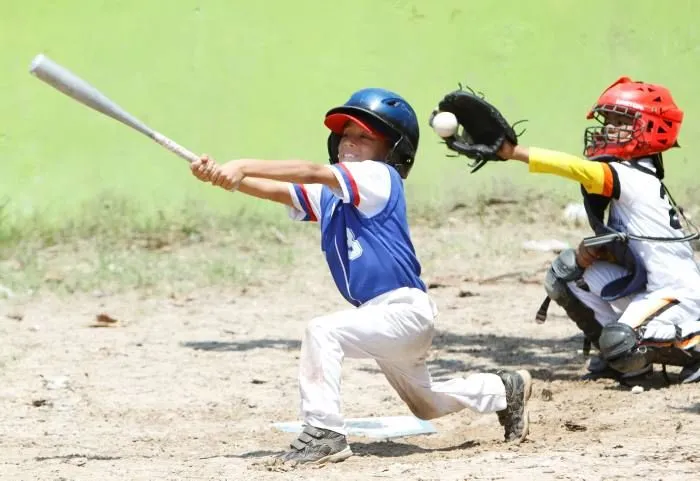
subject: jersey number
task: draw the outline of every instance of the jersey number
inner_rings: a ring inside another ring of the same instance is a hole
[[[346,232],[348,253],[348,257],[350,261],[354,260],[358,258],[362,255],[363,251],[362,247],[359,241],[355,237],[354,233],[348,228],[346,228]]]

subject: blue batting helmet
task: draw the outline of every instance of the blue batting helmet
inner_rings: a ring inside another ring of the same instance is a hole
[[[324,123],[331,131],[328,140],[328,151],[331,163],[338,163],[338,147],[344,128],[348,121],[353,121],[382,135],[390,142],[390,150],[385,162],[395,168],[402,178],[406,178],[413,165],[419,141],[419,124],[414,110],[406,100],[396,93],[380,88],[366,88],[353,93],[347,102],[343,105],[332,109],[327,112]]]

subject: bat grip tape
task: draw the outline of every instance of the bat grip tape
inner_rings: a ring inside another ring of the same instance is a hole
[[[200,157],[173,141],[167,137],[157,132],[153,132],[153,140],[162,146],[179,156],[191,163],[197,161]]]

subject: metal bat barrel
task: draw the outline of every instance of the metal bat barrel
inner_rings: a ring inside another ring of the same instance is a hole
[[[127,125],[152,138],[154,132],[142,122],[127,112],[91,85],[64,67],[56,63],[44,55],[39,53],[33,60],[30,67],[30,73],[72,98],[110,117]]]
[[[160,145],[191,163],[198,160],[198,156],[167,137],[155,131],[130,114],[91,85],[64,67],[51,60],[43,54],[39,54],[33,60],[30,67],[30,73],[75,100],[124,124],[151,138]]]

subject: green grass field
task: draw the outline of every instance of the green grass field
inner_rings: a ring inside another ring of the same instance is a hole
[[[75,71],[137,117],[196,152],[207,152],[221,160],[240,157],[297,158],[326,162],[324,114],[360,87],[379,86],[399,91],[413,104],[424,123],[418,161],[408,184],[412,204],[432,209],[489,189],[540,188],[574,198],[578,187],[555,178],[528,176],[522,165],[493,165],[470,177],[463,161],[445,157],[446,150],[427,126],[428,115],[439,98],[462,81],[487,94],[511,120],[530,119],[523,142],[580,153],[586,111],[601,91],[621,74],[668,85],[687,114],[680,140],[684,149],[667,155],[669,186],[692,188],[696,181],[694,160],[700,153],[700,104],[695,85],[699,73],[700,33],[696,26],[700,1],[675,0],[663,8],[653,0],[544,0],[456,1],[359,0],[338,3],[319,0],[240,2],[217,0],[158,2],[152,0],[97,2],[84,0],[3,2],[0,15],[0,113],[0,151],[3,168],[0,176],[1,236],[11,241],[74,225],[81,234],[104,228],[151,228],[201,222],[233,224],[261,216],[270,223],[285,218],[277,207],[201,185],[191,177],[184,162],[133,131],[78,104],[29,75],[27,66],[40,51]]]

